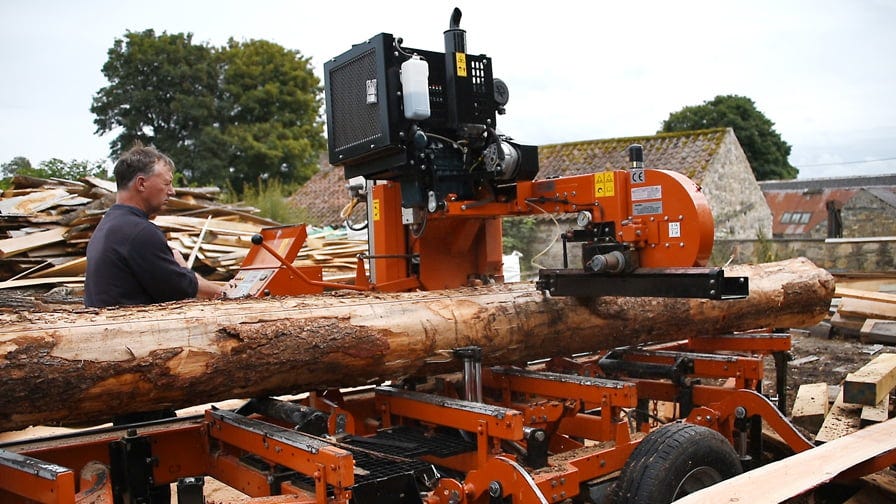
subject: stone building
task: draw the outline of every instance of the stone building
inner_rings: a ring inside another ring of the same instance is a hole
[[[774,215],[772,234],[776,238],[859,238],[896,236],[896,175],[869,176],[761,182],[760,186]]]

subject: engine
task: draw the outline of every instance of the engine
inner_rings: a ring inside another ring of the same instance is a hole
[[[534,179],[538,171],[537,147],[518,144],[497,131],[496,117],[504,113],[509,94],[505,83],[493,77],[491,58],[467,53],[465,31],[459,28],[461,11],[454,8],[448,30],[444,31],[445,53],[403,47],[403,39],[381,32],[324,64],[329,163],[344,168],[346,178],[363,177],[368,180],[391,180],[400,183],[403,208],[434,212],[443,208],[446,200],[469,200],[501,197],[501,192],[513,192],[513,182]]]

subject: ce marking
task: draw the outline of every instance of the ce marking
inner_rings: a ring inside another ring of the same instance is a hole
[[[630,170],[630,175],[631,183],[634,184],[645,183],[645,177],[643,169]]]

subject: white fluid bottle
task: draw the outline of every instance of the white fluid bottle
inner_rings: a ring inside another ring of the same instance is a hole
[[[431,116],[428,81],[428,63],[419,56],[415,55],[401,64],[400,78],[403,90],[404,116],[410,120],[425,120]]]

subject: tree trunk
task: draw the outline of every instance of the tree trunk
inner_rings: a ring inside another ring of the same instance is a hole
[[[530,360],[634,344],[771,327],[798,327],[814,324],[826,316],[834,290],[833,276],[804,259],[726,268],[726,276],[749,276],[751,293],[747,299],[731,301],[608,297],[595,299],[551,298],[525,284],[414,293],[352,293],[348,291],[289,298],[175,302],[159,305],[99,310],[85,309],[64,313],[0,314],[0,432],[40,424],[70,425],[105,422],[113,415],[167,408],[178,408],[231,398],[300,393],[314,388],[358,386],[414,374],[423,375],[455,369],[457,362],[447,362],[443,350],[472,345],[483,347],[484,365],[524,363]]]

